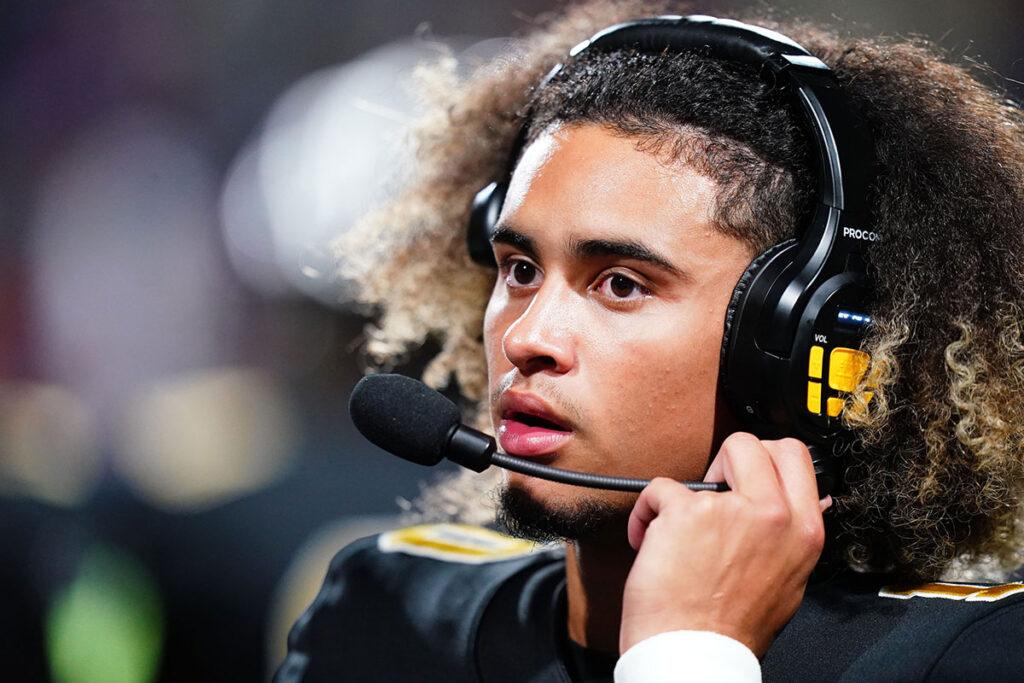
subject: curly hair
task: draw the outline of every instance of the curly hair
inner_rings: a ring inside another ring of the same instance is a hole
[[[1021,562],[1024,423],[1024,342],[1021,325],[1024,288],[1024,118],[1019,108],[922,40],[843,38],[818,26],[747,19],[790,36],[827,63],[873,132],[880,169],[872,194],[877,230],[886,237],[872,246],[870,261],[876,288],[873,325],[863,345],[872,364],[843,414],[856,439],[842,492],[835,497],[829,553],[858,568],[914,579],[939,577],[954,560],[1012,566]],[[808,209],[813,182],[806,143],[792,114],[751,70],[690,53],[653,55],[612,53],[573,61],[547,87],[534,92],[542,77],[577,42],[620,20],[680,10],[663,2],[614,3],[597,0],[550,18],[461,83],[450,57],[420,69],[417,76],[430,94],[421,123],[412,133],[418,160],[403,192],[344,237],[337,245],[341,277],[356,284],[357,300],[376,306],[380,317],[367,328],[366,355],[371,365],[387,368],[430,339],[440,346],[423,378],[438,387],[454,381],[468,400],[482,399],[487,384],[480,329],[494,274],[471,263],[465,248],[465,228],[474,191],[505,174],[513,142],[528,107],[532,107],[532,135],[554,122],[594,121],[637,141],[638,148],[682,159],[719,185],[714,215],[718,228],[760,250],[791,236]]]

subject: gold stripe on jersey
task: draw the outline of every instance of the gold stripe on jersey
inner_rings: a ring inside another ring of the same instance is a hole
[[[378,537],[378,547],[381,552],[390,553],[394,552],[427,557],[452,562],[476,564],[519,557],[534,552],[537,548],[536,544],[476,526],[450,523],[413,526],[384,533]]]
[[[973,584],[938,582],[934,582],[908,588],[883,587],[879,592],[879,597],[901,599],[908,599],[916,597],[929,598],[937,598],[973,602],[978,601],[989,602],[999,600],[1020,593],[1024,592],[1024,583],[990,584]]]

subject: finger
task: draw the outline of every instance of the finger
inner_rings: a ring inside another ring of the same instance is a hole
[[[705,479],[709,481],[725,481],[731,489],[752,500],[767,500],[783,496],[778,474],[773,460],[763,442],[750,433],[737,432],[726,438],[709,469]]]
[[[818,503],[819,497],[813,464],[807,447],[801,442],[795,439],[784,439],[779,441],[763,442],[770,456],[778,473],[780,485],[785,496],[791,505],[809,506],[812,501]],[[814,506],[816,510],[820,506]]]
[[[629,518],[627,530],[629,543],[633,549],[639,551],[648,527],[659,514],[672,496],[695,494],[680,483],[666,478],[655,478],[643,490],[634,505]]]
[[[765,446],[771,456],[780,475],[780,482],[790,513],[790,520],[793,527],[799,533],[797,537],[808,551],[814,550],[812,559],[816,560],[824,541],[823,507],[819,496],[811,457],[806,446],[795,439],[785,439],[780,441],[766,442]]]

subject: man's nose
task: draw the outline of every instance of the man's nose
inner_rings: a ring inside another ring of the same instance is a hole
[[[523,314],[510,325],[503,336],[502,345],[506,358],[526,376],[539,372],[566,373],[576,364],[573,303],[575,295],[568,286],[552,286],[545,283],[536,294]]]

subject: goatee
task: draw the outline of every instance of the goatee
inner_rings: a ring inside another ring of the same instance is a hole
[[[501,490],[496,518],[498,524],[510,535],[541,543],[564,541],[579,541],[605,534],[615,528],[624,530],[630,513],[603,501],[588,498],[558,507],[546,505],[536,500],[523,490],[506,486]]]

